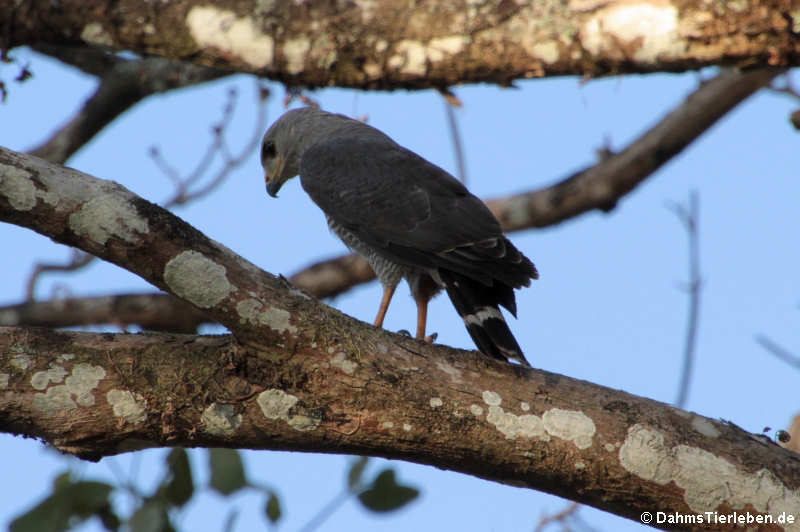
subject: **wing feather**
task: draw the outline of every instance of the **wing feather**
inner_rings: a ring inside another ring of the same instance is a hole
[[[331,218],[391,260],[418,268],[448,268],[490,286],[496,278],[513,287],[528,285],[530,277],[535,277],[535,269],[502,234],[501,226],[482,201],[473,195],[456,179],[447,172],[382,135],[375,135],[371,128],[357,135],[340,136],[308,148],[301,159],[300,172],[302,186],[316,204]]]

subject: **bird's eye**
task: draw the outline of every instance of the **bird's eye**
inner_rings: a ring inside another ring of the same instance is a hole
[[[276,154],[276,150],[275,145],[273,141],[269,140],[270,141],[266,141],[262,144],[261,157],[262,161],[265,160],[274,158]]]

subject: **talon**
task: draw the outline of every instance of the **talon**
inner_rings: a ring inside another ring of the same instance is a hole
[[[428,343],[434,343],[434,342],[438,337],[438,333],[434,333],[430,335],[426,337],[425,337],[424,341]]]
[[[398,333],[406,336],[411,337],[410,331],[403,329],[397,331]]]

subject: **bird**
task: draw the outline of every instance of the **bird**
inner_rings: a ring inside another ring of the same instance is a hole
[[[494,358],[530,366],[498,307],[504,307],[516,318],[515,289],[530,286],[530,281],[539,277],[536,266],[504,236],[499,222],[482,201],[468,191],[462,183],[446,171],[397,143],[381,131],[359,120],[308,106],[287,111],[270,126],[263,137],[260,156],[268,195],[275,197],[286,181],[299,175],[302,187],[325,215],[329,228],[345,245],[365,258],[382,284],[383,293],[373,325],[381,328],[396,288],[402,279],[406,279],[417,308],[416,339],[434,341],[426,333],[428,302],[442,290],[446,292],[480,352]]]

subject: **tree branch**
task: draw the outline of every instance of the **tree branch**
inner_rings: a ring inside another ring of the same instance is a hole
[[[118,335],[47,331],[42,329],[0,329],[0,373],[8,376],[0,402],[0,430],[42,438],[66,452],[91,459],[153,446],[230,447],[371,455],[413,461],[508,484],[545,491],[636,519],[646,509],[680,513],[744,509],[776,516],[782,511],[796,510],[800,495],[800,458],[765,439],[760,439],[735,426],[673,409],[667,405],[546,372],[526,369],[361,326],[348,331],[319,331],[316,343],[304,342],[287,351],[273,347],[261,352],[238,346],[230,336],[206,337],[155,334]]]
[[[632,518],[654,508],[670,513],[742,509],[774,515],[800,508],[800,457],[729,423],[718,422],[653,401],[562,376],[495,361],[477,353],[422,342],[364,324],[307,297],[208,238],[178,218],[118,185],[20,153],[0,148],[0,220],[23,226],[111,261],[200,308],[234,332],[231,336],[203,337],[156,334],[114,335],[13,328],[0,330],[0,431],[43,438],[66,452],[92,459],[145,447],[171,445],[283,449],[376,455],[418,462],[508,484],[547,491]]]
[[[101,77],[99,86],[75,116],[38,147],[31,149],[29,153],[56,163],[64,163],[79,149],[118,116],[143,99],[151,95],[220,78],[230,73],[215,69],[156,57],[137,60],[124,59],[94,48],[68,46],[66,50],[55,46],[40,46],[37,50],[79,67],[83,70],[91,70]]]
[[[200,324],[213,322],[207,316],[194,307],[168,294],[144,293],[142,294],[125,294],[106,296],[54,299],[45,302],[29,301],[0,309],[0,326],[14,326],[22,324],[30,326],[56,328],[108,324],[117,325],[124,328],[135,325],[147,330],[194,333]]]
[[[224,1],[211,4],[204,0],[149,4],[131,0],[62,0],[54,10],[48,0],[21,2],[2,0],[0,4],[0,27],[8,28],[0,36],[0,47],[6,48],[43,41],[58,44],[93,44],[258,74],[291,85],[310,87],[335,86],[377,89],[440,88],[464,82],[489,82],[507,85],[516,79],[569,74],[589,76],[660,71],[685,71],[713,65],[785,66],[798,64],[800,41],[795,30],[798,20],[791,1],[763,0],[747,11],[721,2],[645,0],[588,0],[520,2],[493,0],[477,4],[468,0],[436,0],[419,6],[398,0],[373,3]]]

